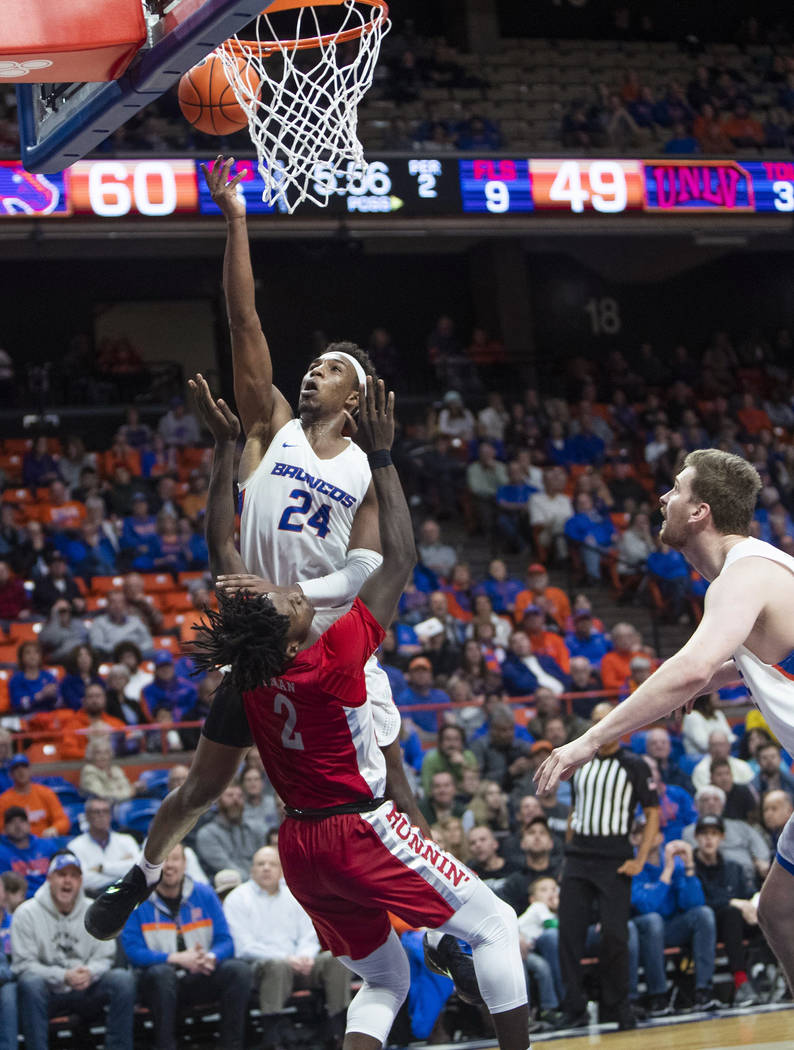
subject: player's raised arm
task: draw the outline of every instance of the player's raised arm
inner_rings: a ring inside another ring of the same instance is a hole
[[[243,173],[228,178],[235,159],[219,156],[211,166],[201,165],[211,196],[226,219],[227,237],[224,259],[223,279],[232,348],[235,398],[246,436],[259,424],[268,430],[265,440],[291,417],[289,406],[279,391],[274,387],[270,352],[256,309],[254,280],[250,258],[245,203],[236,193]]]
[[[416,561],[416,552],[410,513],[397,472],[391,461],[390,451],[394,436],[394,393],[387,394],[382,379],[374,383],[371,377],[367,377],[366,386],[362,385],[360,394],[357,442],[367,454],[371,469],[378,506],[380,537],[383,561],[379,569],[369,577],[360,590],[359,596],[381,626],[388,627],[394,619],[400,597]]]
[[[234,542],[235,522],[234,487],[234,460],[236,443],[240,433],[240,423],[223,399],[215,401],[203,376],[198,373],[194,379],[188,381],[203,421],[215,439],[215,446],[207,500],[205,528],[210,560],[210,567],[214,578],[223,573],[245,573],[245,566]]]

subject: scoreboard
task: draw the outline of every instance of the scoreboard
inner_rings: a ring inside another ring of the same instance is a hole
[[[514,157],[412,156],[373,157],[364,171],[352,162],[338,172],[318,163],[312,177],[312,192],[329,197],[327,210],[306,203],[295,213],[303,219],[330,216],[380,216],[386,225],[393,217],[492,216],[553,214],[585,218],[589,215],[677,215],[794,213],[794,161],[683,159],[545,159]],[[154,220],[168,216],[188,218],[220,214],[206,188],[198,159],[104,159],[78,162],[60,173],[49,175],[30,174],[17,161],[0,161],[0,219],[31,216],[59,219],[83,216],[111,220],[131,216]],[[243,173],[238,189],[250,213],[280,217],[279,209],[262,201],[263,183],[253,160],[238,160],[233,171]]]

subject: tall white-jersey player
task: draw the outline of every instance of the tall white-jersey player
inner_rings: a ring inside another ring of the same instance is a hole
[[[794,753],[794,557],[749,535],[761,480],[755,468],[740,457],[712,449],[689,453],[672,489],[660,498],[664,520],[661,536],[666,544],[682,552],[693,567],[711,583],[706,595],[703,619],[687,643],[628,698],[583,736],[553,752],[535,774],[539,793],[548,793],[590,759],[601,745],[663,718],[702,695],[742,678],[752,699],[786,750]],[[761,891],[757,916],[767,939],[784,968],[790,987],[794,990],[794,817],[785,827],[778,841],[776,859]]]

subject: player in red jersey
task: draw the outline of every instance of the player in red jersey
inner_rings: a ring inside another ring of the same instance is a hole
[[[301,592],[258,594],[239,592],[224,598],[203,637],[198,661],[208,667],[231,664],[231,677],[244,696],[247,716],[270,779],[286,806],[287,817],[280,830],[279,849],[287,884],[313,920],[323,945],[361,976],[363,983],[348,1012],[344,1050],[380,1050],[410,984],[408,960],[387,918],[390,910],[413,926],[427,926],[470,942],[480,991],[490,1011],[502,1050],[527,1050],[528,1013],[515,914],[466,867],[427,838],[385,797],[386,765],[375,740],[371,707],[367,698],[364,666],[396,614],[398,601],[416,559],[410,516],[389,452],[394,430],[393,397],[370,381],[361,394],[359,442],[368,454],[378,498],[383,564],[364,585],[352,608],[312,644],[308,637],[314,611]],[[217,507],[211,490],[208,529],[211,546],[220,537],[227,550],[219,558],[240,558],[233,546],[233,504],[228,492]]]

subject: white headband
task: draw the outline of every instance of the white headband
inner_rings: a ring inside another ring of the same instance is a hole
[[[351,355],[345,352],[337,351],[332,352],[327,352],[319,356],[318,360],[339,359],[343,359],[351,364],[354,369],[360,384],[366,385],[366,374],[360,363]]]

